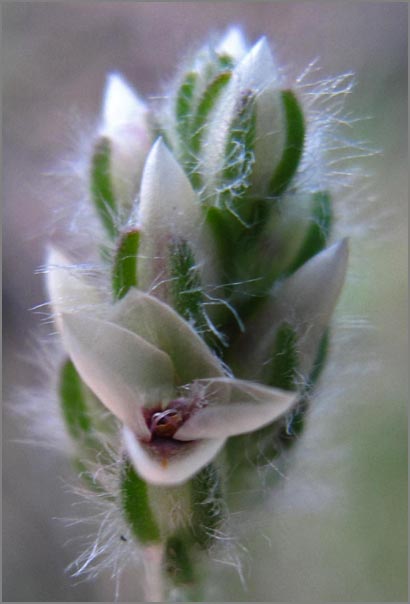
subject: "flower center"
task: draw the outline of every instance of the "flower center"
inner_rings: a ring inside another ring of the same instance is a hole
[[[186,420],[190,415],[195,404],[188,399],[181,398],[169,402],[168,409],[162,410],[154,410],[147,418],[147,424],[150,430],[152,438],[156,437],[163,438],[172,438],[175,433],[178,429]]]
[[[160,437],[171,438],[179,427],[183,424],[183,417],[181,412],[176,409],[171,408],[161,412],[157,412],[152,415],[150,426],[151,434]]]

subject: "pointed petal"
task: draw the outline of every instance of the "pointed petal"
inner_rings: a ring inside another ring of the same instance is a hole
[[[103,101],[102,116],[102,134],[115,138],[118,132],[124,125],[133,124],[140,121],[142,116],[145,116],[147,109],[145,104],[126,81],[119,73],[110,73],[107,78]]]
[[[269,388],[253,382],[226,378],[220,379],[200,380],[195,383],[206,386],[204,397],[208,400],[209,404],[195,412],[175,433],[174,438],[180,440],[192,440],[206,438],[222,438],[254,431],[270,423],[288,411],[296,402],[299,393],[289,392],[274,388]],[[230,388],[228,400],[219,399],[218,392],[221,386]]]
[[[109,318],[113,322],[133,332],[154,346],[165,352],[171,359],[175,369],[176,379],[180,385],[189,383],[196,379],[223,375],[223,370],[220,363],[203,341],[191,327],[172,308],[156,299],[136,289],[131,289],[121,301],[114,306]]]
[[[281,158],[285,147],[286,123],[280,89],[280,80],[278,70],[275,64],[266,38],[261,38],[234,68],[230,82],[223,93],[210,119],[202,149],[206,194],[212,199],[220,186],[221,168],[226,160],[225,156],[226,146],[232,123],[238,112],[238,108],[243,106],[244,93],[253,92],[256,96],[256,120],[255,141],[253,147],[255,161],[252,167],[252,193],[257,194],[266,194],[269,182]]]
[[[141,407],[147,406],[171,399],[174,393],[172,364],[168,356],[130,331],[108,322],[93,318],[85,314],[76,313],[72,315],[62,315],[64,329],[63,336],[65,347],[83,380],[113,414],[143,437],[149,437],[149,431],[142,416]]]
[[[259,378],[263,368],[270,360],[278,327],[285,322],[294,328],[297,338],[297,349],[299,360],[299,371],[307,378],[312,368],[321,339],[329,323],[345,279],[348,257],[348,241],[344,239],[313,257],[284,282],[278,290],[273,292],[270,300],[260,312],[258,319],[247,328],[247,334],[238,346],[238,359],[242,355],[241,361],[248,377]],[[252,352],[245,356],[247,350]]]
[[[261,183],[266,184],[271,177],[282,156],[285,144],[285,117],[279,88],[280,84],[279,74],[266,38],[262,37],[251,49],[236,68],[234,73],[238,80],[240,90],[252,90],[257,92],[257,111],[255,145],[254,151],[256,160],[253,168],[252,179],[255,188],[259,191],[261,187]]]
[[[283,289],[277,300],[278,310],[278,315],[288,319],[290,323],[294,325],[298,339],[298,349],[301,373],[305,375],[311,370],[321,339],[329,323],[340,294],[346,275],[348,256],[348,243],[346,238],[316,255],[285,282]]]
[[[235,70],[237,76],[243,84],[246,83],[246,86],[257,91],[263,90],[267,86],[271,86],[273,82],[276,88],[279,81],[278,70],[275,64],[269,45],[265,36],[262,36],[254,45],[245,56]]]
[[[144,443],[139,440],[131,429],[124,427],[123,432],[124,443],[128,454],[138,474],[149,483],[159,485],[174,485],[184,483],[216,456],[224,444],[225,439],[202,440],[186,443],[173,441],[172,449],[166,450],[166,443],[162,450],[157,450],[149,443]]]
[[[97,288],[88,283],[74,263],[69,259],[60,251],[54,247],[50,247],[47,258],[46,265],[47,269],[46,278],[46,282],[50,303],[55,316],[57,326],[61,332],[62,326],[60,316],[61,312],[68,312],[82,310],[92,310],[96,313],[97,307],[103,301],[103,297]]]
[[[179,164],[160,137],[151,149],[145,165],[142,179],[139,218],[141,233],[140,254],[138,272],[138,282],[141,289],[155,291],[155,296],[167,301],[167,281],[170,277],[169,270],[169,248],[171,244],[186,242],[194,252],[199,269],[206,282],[213,281],[215,270],[211,243],[205,230],[203,217],[199,201],[191,186],[187,177]]]
[[[247,47],[242,31],[237,27],[230,27],[225,34],[216,48],[216,53],[223,55],[227,55],[231,57],[237,61],[241,59],[246,54]]]
[[[134,200],[140,181],[144,163],[151,144],[151,136],[148,118],[148,110],[145,104],[121,75],[116,73],[108,75],[105,91],[102,112],[102,121],[100,129],[101,136],[108,137],[111,142],[111,177],[116,199],[119,204],[129,207]]]

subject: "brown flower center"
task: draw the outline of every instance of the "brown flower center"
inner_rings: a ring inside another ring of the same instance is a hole
[[[146,417],[147,424],[151,434],[151,438],[173,438],[174,434],[190,415],[196,404],[188,399],[180,398],[169,402],[167,409],[151,409],[149,413]]]
[[[161,412],[157,412],[152,415],[150,427],[151,433],[154,436],[169,438],[173,437],[178,428],[182,425],[183,421],[182,413],[176,409],[170,408]]]

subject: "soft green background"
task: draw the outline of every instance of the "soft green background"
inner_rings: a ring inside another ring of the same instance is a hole
[[[407,386],[406,257],[407,237],[407,2],[342,2],[60,2],[3,2],[3,91],[4,303],[5,399],[19,405],[13,388],[35,382],[36,373],[23,359],[41,318],[27,309],[45,300],[41,277],[33,273],[43,261],[45,241],[61,237],[61,222],[53,212],[61,200],[70,208],[69,188],[51,175],[61,170],[63,158],[76,149],[97,115],[106,71],[120,69],[143,95],[158,95],[186,50],[232,22],[243,26],[251,41],[265,33],[273,43],[280,59],[300,73],[309,61],[317,57],[325,75],[354,70],[358,84],[347,105],[355,116],[372,118],[354,124],[351,135],[368,140],[383,153],[363,161],[364,168],[371,173],[371,191],[357,195],[354,203],[337,200],[345,221],[355,222],[349,279],[338,309],[332,360],[306,432],[288,464],[280,489],[263,509],[248,514],[242,533],[247,591],[243,591],[235,572],[225,569],[214,583],[213,599],[232,601],[284,601],[381,602],[406,600],[407,472],[406,390]],[[115,597],[108,573],[95,584],[75,584],[63,571],[78,549],[70,539],[75,532],[54,519],[76,515],[75,499],[64,486],[71,476],[68,465],[51,452],[16,442],[25,436],[19,423],[6,411],[4,425],[3,527],[4,601],[106,601]],[[137,575],[126,576],[119,599],[135,601],[142,597]]]

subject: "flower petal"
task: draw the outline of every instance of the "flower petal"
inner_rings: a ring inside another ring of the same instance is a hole
[[[115,137],[119,130],[123,127],[140,121],[142,115],[146,115],[147,109],[145,104],[121,75],[117,73],[110,73],[107,78],[103,101],[101,133],[109,137]]]
[[[203,385],[206,389],[202,396],[210,403],[195,412],[176,432],[173,438],[184,441],[188,440],[218,438],[222,438],[254,431],[270,423],[288,411],[293,406],[297,399],[298,393],[285,391],[274,388],[269,388],[253,382],[226,378],[199,380],[194,385]],[[223,400],[226,395],[226,387],[229,387],[228,399]],[[225,393],[220,393],[221,386],[225,389]]]
[[[102,112],[102,120],[100,131],[101,136],[108,137],[112,144],[111,173],[113,186],[117,202],[129,207],[134,200],[141,177],[143,166],[152,141],[148,120],[148,110],[145,104],[121,75],[116,73],[108,75],[104,96]]]
[[[242,31],[237,27],[230,27],[225,34],[216,48],[216,52],[221,55],[227,55],[236,60],[240,60],[246,54],[247,47]]]
[[[348,256],[348,241],[344,239],[314,256],[284,282],[278,290],[273,292],[265,307],[261,308],[259,318],[247,327],[247,333],[237,345],[237,358],[247,378],[260,379],[264,368],[270,362],[277,330],[285,322],[292,326],[295,331],[297,339],[297,351],[299,359],[299,370],[307,379],[312,368],[320,342],[329,323],[345,279]],[[246,350],[252,350],[252,355],[246,356]]]
[[[141,408],[166,400],[170,400],[174,394],[173,373],[172,364],[168,356],[135,334],[117,325],[91,317],[85,314],[62,314],[64,344],[81,377],[110,411],[123,422],[133,428],[142,437],[149,437],[149,432],[142,415]]]
[[[121,301],[114,306],[109,318],[113,322],[133,332],[154,346],[164,351],[171,359],[175,369],[176,379],[179,385],[187,384],[196,379],[225,375],[220,363],[196,332],[169,306],[161,302],[155,298],[136,289],[131,289]]]
[[[225,162],[226,145],[232,123],[239,108],[243,106],[244,94],[252,93],[255,95],[256,109],[255,141],[253,151],[256,159],[252,166],[252,192],[256,195],[266,193],[271,178],[282,157],[285,146],[286,130],[286,120],[281,96],[279,74],[266,39],[263,37],[255,44],[236,66],[232,73],[232,77],[210,119],[202,151],[206,194],[212,199],[220,185],[221,169]]]
[[[262,37],[252,48],[237,67],[235,71],[241,90],[251,89],[257,92],[257,111],[255,145],[254,151],[256,160],[253,168],[252,179],[255,190],[261,189],[261,183],[267,184],[282,156],[285,143],[285,119],[279,87],[279,74],[266,38]]]
[[[140,289],[155,291],[155,295],[165,301],[169,301],[168,286],[170,277],[169,266],[170,245],[186,242],[195,253],[195,258],[204,283],[214,282],[215,271],[213,247],[208,234],[204,229],[204,221],[199,201],[187,177],[179,164],[160,138],[152,148],[147,159],[142,177],[139,216],[141,235],[138,268],[138,281]]]
[[[171,441],[171,450],[166,449],[168,443],[162,442],[163,448],[156,450],[151,443],[145,443],[140,441],[132,430],[125,426],[123,430],[124,443],[128,454],[138,474],[149,483],[159,485],[173,485],[185,482],[215,457],[223,446],[226,439],[218,439],[200,440],[192,442],[181,442]]]
[[[51,306],[54,313],[57,326],[61,333],[62,327],[60,316],[61,312],[68,312],[82,310],[92,310],[94,314],[97,310],[98,306],[103,301],[103,297],[97,288],[89,284],[75,264],[71,261],[60,251],[51,246],[48,253],[46,264],[47,270],[47,279],[46,283]]]

